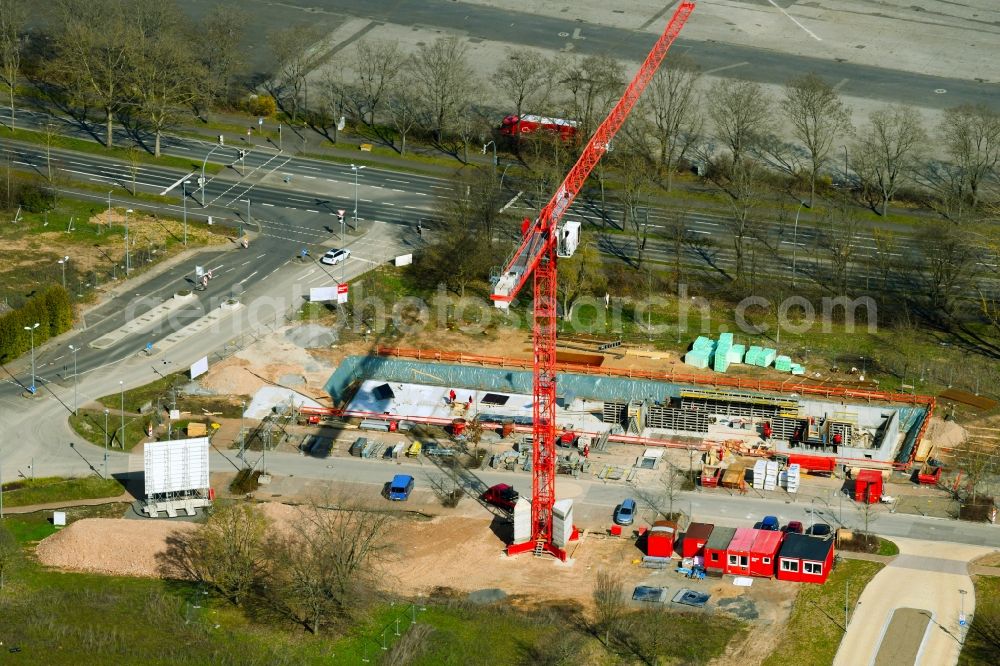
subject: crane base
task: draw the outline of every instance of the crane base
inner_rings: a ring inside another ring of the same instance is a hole
[[[528,540],[522,543],[508,545],[506,551],[508,556],[516,555],[528,552],[533,552],[539,555],[546,553],[551,554],[561,561],[565,562],[569,556],[566,551],[556,546],[552,543],[543,541],[537,542]]]

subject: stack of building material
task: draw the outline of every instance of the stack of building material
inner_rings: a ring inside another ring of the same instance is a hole
[[[690,351],[685,354],[684,360],[685,364],[702,369],[707,368],[714,352],[715,348],[715,342],[710,338],[703,336],[699,336],[695,341]]]
[[[786,488],[789,493],[795,493],[799,490],[800,476],[800,466],[798,463],[794,463],[789,465],[786,476]]]
[[[761,356],[762,348],[758,346],[754,345],[747,350],[744,362],[749,365],[759,365]]]
[[[767,468],[767,461],[763,460],[757,460],[754,465],[752,485],[754,489],[761,490],[765,489],[765,484]]]
[[[796,363],[792,363],[790,370],[791,374],[796,375],[800,375],[800,376],[805,374],[805,370],[804,366]]]
[[[763,348],[761,351],[760,367],[770,367],[774,362],[777,356],[777,351],[772,348]]]
[[[791,360],[789,356],[783,355],[779,355],[775,358],[774,365],[775,369],[780,371],[787,372],[791,372]]]
[[[717,372],[725,372],[730,364],[729,355],[733,345],[733,333],[721,333],[715,347],[713,369]]]
[[[777,487],[779,466],[776,461],[768,461],[766,464],[766,469],[764,479],[764,490],[775,490]]]
[[[746,351],[746,346],[741,344],[733,344],[727,355],[729,363],[734,364],[742,364]]]

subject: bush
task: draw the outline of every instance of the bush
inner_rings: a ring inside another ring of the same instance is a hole
[[[259,483],[260,471],[252,471],[248,469],[241,469],[232,482],[230,486],[230,492],[235,495],[240,494],[246,494],[256,491],[259,487]]]
[[[53,336],[69,330],[73,322],[72,306],[67,292],[59,284],[32,294],[22,306],[0,316],[0,361],[16,358],[30,349],[32,335],[23,328],[39,323],[38,329],[34,329],[34,343],[37,347]]]
[[[275,99],[268,95],[256,95],[249,98],[247,104],[247,111],[253,115],[266,118],[274,116],[277,112],[277,105]]]
[[[48,188],[35,184],[30,183],[22,186],[18,194],[18,203],[26,212],[39,213],[51,210],[55,207],[56,199],[56,195],[54,191]]]

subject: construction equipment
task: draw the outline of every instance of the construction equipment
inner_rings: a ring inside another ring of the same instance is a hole
[[[553,507],[555,499],[556,453],[556,409],[557,257],[572,257],[579,242],[580,222],[563,222],[563,217],[600,159],[610,148],[612,140],[635,106],[643,90],[647,87],[695,6],[695,2],[685,1],[680,4],[667,26],[617,103],[589,140],[576,163],[535,220],[525,219],[522,225],[523,239],[495,283],[492,298],[497,308],[506,309],[532,275],[534,296],[533,329],[533,424],[534,444],[532,464],[531,540],[508,546],[508,554],[524,552],[549,552],[562,560],[566,560],[566,550],[553,542]]]

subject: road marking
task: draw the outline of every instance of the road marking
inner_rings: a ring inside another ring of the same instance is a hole
[[[405,184],[410,185],[411,183],[410,181],[400,180],[388,178],[384,179],[388,182],[392,182]]]
[[[450,187],[444,186],[430,185],[431,188],[436,189],[441,189],[450,191],[453,189]]]
[[[835,91],[839,91],[845,84],[849,82],[849,78],[842,78],[837,84],[833,86],[833,90]]]
[[[322,169],[316,167],[304,165],[299,165],[301,169],[305,169],[319,171]]]
[[[403,207],[407,209],[416,210],[419,208],[412,206],[404,205]]]
[[[257,256],[256,259],[259,259],[264,257],[267,256],[266,253],[264,253],[262,254]]]
[[[301,176],[306,179],[316,179],[316,176],[306,175]]]
[[[317,210],[310,209],[306,209],[306,212],[315,213],[319,213],[319,211]]]
[[[406,191],[405,190],[397,189],[393,188],[392,191],[400,193],[406,193]]]
[[[368,203],[372,203],[373,201],[374,200],[364,199],[359,199],[359,201]]]
[[[260,205],[268,207],[273,207],[276,205],[269,203],[261,203]]]
[[[797,20],[790,15],[773,0],[768,0],[770,4],[771,4],[801,29],[816,40],[818,41],[822,41],[821,39]]]
[[[250,263],[251,263],[251,260],[247,260],[241,264],[241,266],[245,266]]]
[[[415,194],[422,196],[428,196],[427,193],[419,192],[415,192]]]
[[[394,206],[395,204],[388,202],[384,202],[383,205],[390,206]]]
[[[339,182],[334,179],[328,178],[325,179],[327,180],[325,181],[334,183]]]
[[[289,200],[301,202],[306,203],[312,203],[312,201],[311,200],[298,198],[297,197],[287,196],[286,198]]]
[[[511,200],[506,203],[500,210],[500,212],[504,212],[511,206],[517,202],[522,195],[524,191],[520,191],[513,196]]]
[[[748,61],[742,62],[720,67],[705,71],[704,74],[708,75],[723,71],[740,67],[750,64]]]
[[[243,284],[259,272],[260,271],[255,271],[249,275],[245,278],[239,282],[239,284]]]

